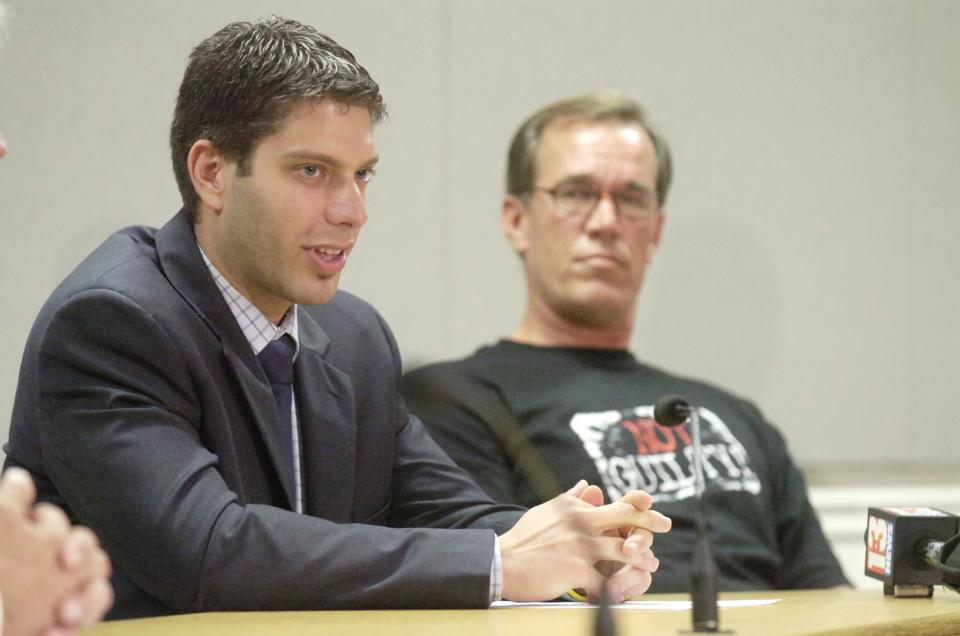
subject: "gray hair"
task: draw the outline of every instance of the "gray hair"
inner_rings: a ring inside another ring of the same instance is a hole
[[[249,175],[251,157],[258,143],[276,130],[280,122],[302,101],[329,98],[348,106],[368,108],[373,124],[380,123],[386,116],[386,109],[377,84],[349,50],[310,26],[274,15],[254,23],[246,22],[231,23],[199,44],[192,52],[181,84],[170,133],[173,168],[185,207],[195,220],[199,198],[193,187],[186,163],[189,150],[197,140],[208,139],[222,152],[237,163],[237,175]]]
[[[608,90],[581,95],[546,105],[527,118],[516,131],[509,148],[506,181],[507,192],[521,198],[526,198],[533,188],[536,158],[543,132],[549,124],[559,119],[575,122],[584,121],[592,122],[608,120],[640,126],[652,140],[657,161],[656,195],[661,206],[665,202],[672,178],[672,159],[667,141],[648,123],[643,107],[636,101],[620,91]]]

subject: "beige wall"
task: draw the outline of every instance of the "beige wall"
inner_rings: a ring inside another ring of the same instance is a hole
[[[641,98],[674,145],[677,167],[665,239],[641,300],[634,349],[652,363],[713,381],[755,399],[784,430],[802,463],[951,461],[960,437],[951,414],[960,383],[954,362],[960,357],[960,276],[958,181],[960,177],[960,2],[912,0],[684,1],[429,0],[325,2],[305,1],[5,0],[12,8],[9,41],[0,64],[0,129],[6,133],[11,153],[0,164],[0,296],[0,437],[4,438],[23,344],[35,313],[58,281],[110,231],[129,224],[163,224],[179,204],[167,157],[166,135],[178,82],[190,47],[228,21],[275,12],[315,24],[351,48],[381,83],[393,115],[377,136],[383,160],[370,200],[370,222],[344,277],[344,287],[374,302],[392,324],[407,360],[420,362],[464,354],[514,328],[522,308],[523,288],[519,267],[499,234],[497,219],[507,138],[526,113],[550,99],[604,86],[625,89]]]

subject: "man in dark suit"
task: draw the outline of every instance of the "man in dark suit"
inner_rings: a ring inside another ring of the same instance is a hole
[[[30,470],[42,496],[96,531],[115,565],[115,618],[189,611],[401,607],[485,607],[492,599],[547,600],[574,586],[596,593],[604,580],[594,566],[600,560],[624,564],[608,580],[615,601],[645,591],[658,564],[650,549],[653,532],[667,531],[670,521],[650,508],[649,496],[637,490],[604,507],[599,489],[583,482],[557,498],[524,514],[521,508],[495,504],[432,442],[398,397],[399,354],[388,328],[371,306],[337,289],[339,276],[366,220],[365,191],[377,160],[371,129],[385,114],[378,86],[347,50],[310,27],[274,17],[255,24],[232,23],[194,49],[182,83],[171,132],[173,163],[185,208],[160,230],[139,227],[117,232],[89,256],[54,292],[35,322],[24,355],[7,452],[8,462]]]

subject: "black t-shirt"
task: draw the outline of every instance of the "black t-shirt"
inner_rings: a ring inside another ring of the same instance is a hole
[[[655,508],[673,519],[673,530],[655,538],[654,551],[662,564],[653,578],[651,592],[678,592],[688,590],[688,566],[694,538],[694,484],[691,438],[686,424],[668,430],[653,422],[653,405],[666,394],[680,394],[698,407],[707,489],[705,500],[708,531],[718,567],[720,590],[823,588],[847,583],[807,498],[803,477],[789,456],[783,438],[751,404],[707,384],[677,377],[638,362],[628,351],[530,346],[503,340],[462,360],[427,366],[405,375],[402,390],[411,412],[422,419],[433,437],[497,501],[533,506],[574,485],[581,477],[603,488],[608,501],[618,500],[627,490],[640,489],[652,494]]]

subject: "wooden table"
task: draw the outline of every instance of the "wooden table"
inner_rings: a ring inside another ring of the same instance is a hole
[[[353,634],[379,636],[545,636],[588,635],[592,633],[595,609],[504,608],[485,610],[329,611],[307,612],[244,612],[195,614],[105,623],[85,632],[85,636],[137,635],[226,636],[305,634]],[[960,595],[938,588],[933,599],[892,599],[874,591],[838,590],[766,592],[723,594],[720,599],[750,599],[783,598],[779,603],[766,606],[720,609],[721,628],[740,636],[794,635],[800,634],[893,636],[908,635],[934,636],[960,635]],[[675,634],[690,628],[689,612],[647,612],[621,610],[614,613],[620,636]],[[641,600],[684,599],[683,595],[647,595]]]

